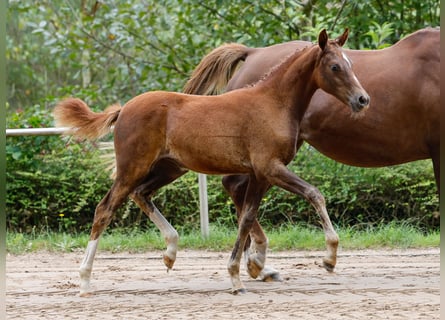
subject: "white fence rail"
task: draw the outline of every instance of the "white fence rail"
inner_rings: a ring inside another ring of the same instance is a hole
[[[199,191],[200,207],[200,219],[201,233],[203,237],[209,237],[209,228],[208,207],[207,186],[206,175],[202,174],[198,174]],[[64,133],[70,128],[29,128],[25,129],[6,129],[6,137],[17,136],[31,136],[54,135],[59,135]]]
[[[57,135],[62,134],[68,130],[68,128],[28,128],[26,129],[6,129],[6,136],[28,136],[47,135]]]

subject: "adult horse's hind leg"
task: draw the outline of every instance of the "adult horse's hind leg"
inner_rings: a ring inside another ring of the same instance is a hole
[[[156,163],[142,183],[136,188],[130,196],[158,228],[165,240],[167,245],[167,249],[163,256],[163,260],[168,269],[171,269],[176,259],[178,236],[177,232],[159,211],[150,199],[155,192],[163,186],[167,185],[187,172],[188,171],[180,167],[172,161],[164,159]]]
[[[438,151],[437,149],[432,152],[432,159],[434,174],[436,182],[436,188],[437,186],[439,197],[440,195],[440,148]]]
[[[121,184],[120,181],[116,181],[106,195],[97,206],[96,209],[89,242],[86,251],[85,256],[82,262],[79,270],[80,278],[80,296],[88,296],[90,293],[90,281],[93,263],[97,248],[100,235],[109,224],[115,211],[119,208],[126,199],[130,191],[130,186]]]
[[[327,249],[327,254],[323,260],[323,265],[326,270],[333,271],[336,264],[337,252],[339,238],[333,227],[327,212],[325,201],[323,196],[318,189],[301,179],[292,172],[282,163],[274,163],[269,169],[267,177],[270,183],[293,193],[303,196],[306,200],[310,202],[317,212],[320,218],[322,226],[324,230]]]
[[[248,273],[251,277],[255,279],[258,277],[263,281],[282,281],[281,277],[278,271],[272,267],[265,265],[266,255],[268,244],[268,239],[256,218],[255,220],[244,247],[244,255]],[[244,175],[233,175],[229,176],[224,176],[222,180],[224,187],[234,202],[239,223],[241,220],[240,216],[246,193],[249,180],[248,176]]]

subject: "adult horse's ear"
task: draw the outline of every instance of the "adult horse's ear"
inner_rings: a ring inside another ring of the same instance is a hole
[[[343,34],[336,39],[335,41],[341,46],[343,46],[345,43],[348,37],[349,33],[349,29],[347,28],[346,28]]]
[[[328,41],[328,36],[326,30],[327,29],[323,29],[320,33],[318,39],[318,43],[323,52],[323,50],[324,50]]]

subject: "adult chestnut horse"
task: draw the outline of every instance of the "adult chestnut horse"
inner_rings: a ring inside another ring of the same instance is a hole
[[[440,189],[439,137],[440,101],[440,28],[426,28],[413,33],[392,46],[382,50],[344,50],[354,65],[354,71],[372,98],[371,108],[360,118],[352,117],[350,111],[345,108],[340,101],[320,90],[316,92],[300,124],[297,148],[305,141],[327,156],[344,164],[362,167],[377,167],[393,165],[424,159],[432,158],[437,187]],[[185,93],[209,95],[244,87],[256,81],[297,47],[302,48],[309,46],[310,42],[300,41],[294,41],[263,48],[250,48],[240,44],[227,44],[215,49],[201,60],[184,88]],[[239,215],[248,183],[247,177],[231,175],[223,178],[223,184],[233,199]],[[268,242],[259,224],[255,221],[252,233],[253,237],[258,244],[252,243],[253,252],[259,250],[265,254],[264,243]],[[278,273],[267,266],[261,274],[262,278],[279,277]],[[246,246],[246,254],[248,257],[249,239]]]
[[[156,224],[162,216],[150,200],[155,191],[181,176],[188,170],[209,174],[245,174],[249,179],[241,212],[238,234],[228,265],[234,293],[246,291],[239,277],[240,261],[245,243],[256,217],[260,201],[270,185],[276,185],[293,193],[302,195],[310,201],[320,216],[325,230],[328,254],[324,261],[327,266],[335,264],[338,239],[327,214],[324,200],[319,191],[288,170],[286,166],[295,156],[300,122],[315,91],[320,88],[333,95],[357,112],[368,106],[370,98],[353,73],[350,62],[341,48],[348,36],[348,31],[335,40],[329,40],[324,29],[319,36],[318,44],[303,50],[298,50],[254,86],[230,92],[217,96],[201,96],[159,91],[145,93],[133,98],[122,107],[114,106],[101,113],[95,113],[80,99],[68,98],[56,106],[54,114],[58,126],[73,128],[72,133],[80,137],[92,139],[102,136],[114,125],[114,145],[116,160],[116,177],[111,188],[96,208],[92,229],[84,260],[80,267],[80,292],[82,296],[90,294],[89,286],[93,262],[100,236],[110,221],[114,213],[129,195]],[[164,256],[164,261],[170,269],[175,259],[168,250]],[[261,272],[254,262],[250,273]]]

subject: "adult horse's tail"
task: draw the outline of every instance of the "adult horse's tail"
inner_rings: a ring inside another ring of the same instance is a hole
[[[233,75],[240,61],[244,61],[249,51],[248,47],[240,44],[230,43],[221,46],[215,49],[205,56],[194,70],[190,78],[185,85],[182,92],[189,94],[208,95],[215,95],[223,92],[228,82]]]
[[[104,111],[100,113],[93,112],[84,101],[76,98],[67,98],[59,103],[55,108],[53,113],[57,127],[70,127],[71,129],[70,133],[84,139],[92,140],[97,139],[110,132],[111,127],[117,119],[121,109],[120,105],[113,105],[109,107]]]

